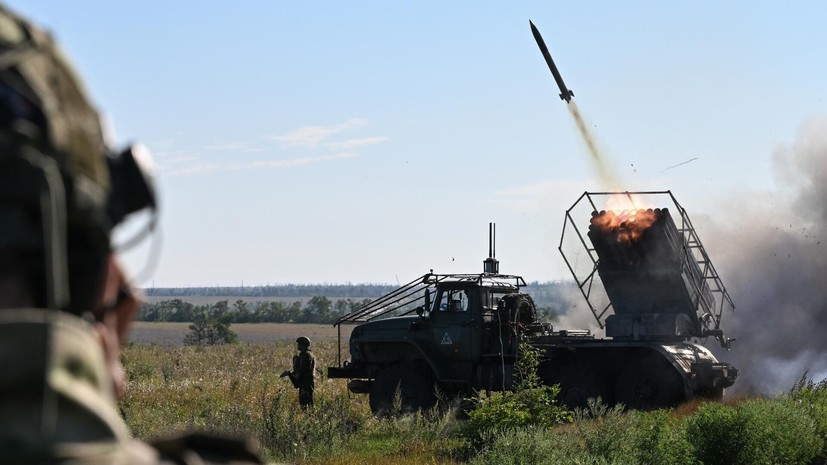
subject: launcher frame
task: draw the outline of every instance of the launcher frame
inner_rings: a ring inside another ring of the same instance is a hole
[[[721,327],[721,319],[726,307],[734,312],[735,306],[718,273],[708,256],[688,215],[670,191],[644,191],[640,192],[584,192],[566,212],[559,249],[567,265],[599,326],[605,328],[607,318],[616,312],[599,269],[601,257],[588,235],[590,220],[594,213],[606,210],[626,210],[652,208],[667,208],[676,226],[680,242],[679,257],[675,257],[683,267],[697,268],[694,274],[699,276],[698,280],[684,278],[684,282],[690,295],[697,296],[691,303],[691,310],[686,310],[687,316],[699,328],[683,338],[715,336],[723,345],[728,346],[729,340],[724,337]],[[712,299],[701,297],[711,294]]]

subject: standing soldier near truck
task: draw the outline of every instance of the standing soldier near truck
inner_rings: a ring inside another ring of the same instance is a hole
[[[310,349],[310,339],[304,336],[295,339],[298,352],[293,358],[292,363],[293,367],[292,371],[284,371],[279,377],[289,377],[294,387],[299,390],[299,403],[304,410],[310,405],[313,405],[315,363],[315,359]]]

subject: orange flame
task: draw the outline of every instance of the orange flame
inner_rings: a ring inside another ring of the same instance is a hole
[[[617,242],[622,243],[628,246],[633,242],[639,239],[643,232],[654,224],[657,219],[655,211],[651,209],[637,209],[635,210],[623,210],[619,211],[615,210],[602,211],[593,217],[591,223],[597,227],[603,234],[613,234],[616,238]]]

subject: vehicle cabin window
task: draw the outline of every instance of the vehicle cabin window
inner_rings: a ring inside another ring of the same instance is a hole
[[[465,290],[442,290],[440,296],[438,310],[444,312],[465,312],[468,308],[468,296]]]

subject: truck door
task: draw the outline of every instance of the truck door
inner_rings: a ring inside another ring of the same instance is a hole
[[[446,381],[456,381],[465,382],[471,379],[473,364],[478,347],[477,335],[479,323],[475,318],[475,309],[479,308],[479,293],[469,289],[442,289],[437,296],[431,316],[433,330],[432,335],[432,343],[443,371],[442,379]]]

